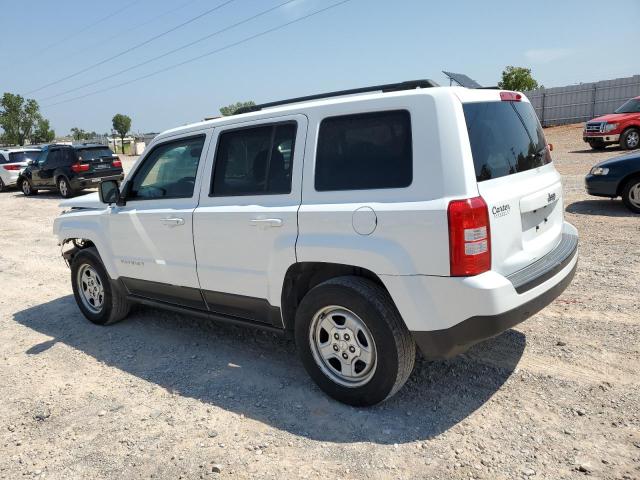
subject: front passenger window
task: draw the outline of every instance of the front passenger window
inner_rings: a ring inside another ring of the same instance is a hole
[[[127,197],[135,200],[168,198],[189,198],[193,196],[197,170],[205,139],[205,135],[187,138],[157,146],[148,156],[134,178]]]

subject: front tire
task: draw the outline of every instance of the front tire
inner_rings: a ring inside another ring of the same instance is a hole
[[[21,181],[20,186],[21,191],[22,191],[25,196],[30,196],[34,195],[38,193],[38,190],[34,188],[33,187],[28,179],[27,180],[26,178]]]
[[[338,401],[355,406],[371,406],[383,401],[396,393],[405,383],[413,370],[415,359],[415,344],[400,315],[387,292],[379,285],[363,277],[346,276],[331,279],[311,289],[302,300],[296,312],[295,338],[300,357],[307,372],[324,392]]]
[[[594,150],[601,151],[605,149],[606,148],[606,144],[600,141],[589,141],[589,143],[590,147]]]
[[[640,177],[635,177],[626,182],[621,194],[623,202],[627,208],[631,211],[635,213],[640,213]]]
[[[624,149],[631,150],[636,149],[640,147],[640,130],[636,128],[629,128],[624,132],[620,138],[620,147]]]
[[[91,322],[100,325],[107,325],[115,323],[125,318],[129,314],[130,304],[125,295],[116,287],[112,284],[96,249],[91,247],[81,250],[73,259],[71,265],[71,280],[75,299],[82,313]]]

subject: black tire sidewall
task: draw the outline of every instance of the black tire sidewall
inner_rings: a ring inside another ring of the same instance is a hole
[[[622,134],[622,140],[621,144],[622,148],[627,150],[636,149],[640,147],[640,144],[633,147],[628,146],[628,137],[631,132],[635,132],[639,134],[640,134],[640,130],[636,128],[631,128],[627,130]]]
[[[60,177],[58,181],[58,190],[63,197],[65,198],[69,198],[73,196],[73,194],[70,183],[66,178],[67,177]],[[67,193],[66,195],[62,194],[62,192],[60,188],[60,184],[63,182],[67,183],[66,184],[66,189]]]
[[[295,339],[300,358],[308,373],[321,389],[330,396],[342,402],[356,406],[367,406],[376,404],[386,399],[395,384],[399,367],[398,353],[392,330],[383,317],[383,312],[356,290],[334,284],[323,284],[312,289],[304,298],[296,312],[296,322]],[[350,388],[335,383],[327,377],[316,363],[309,342],[309,330],[314,315],[321,309],[331,305],[341,306],[353,312],[363,320],[371,332],[376,346],[377,360],[376,371],[368,383],[360,387]]]
[[[34,194],[33,186],[31,184],[27,178],[23,179],[21,184],[20,185],[22,192],[25,196],[30,196]],[[24,189],[24,185],[25,183],[29,185],[29,193],[25,192]]]
[[[636,185],[640,183],[640,177],[634,177],[626,182],[622,192],[622,198],[623,202],[627,208],[631,211],[635,213],[640,213],[640,209],[632,204],[629,197],[630,197],[631,188]]]
[[[84,316],[90,321],[98,325],[104,325],[108,324],[111,316],[112,304],[112,297],[113,293],[110,278],[97,253],[92,247],[81,251],[75,256],[71,264],[71,279],[74,296],[77,304]],[[96,314],[87,309],[83,303],[78,290],[77,279],[77,275],[80,268],[83,264],[88,264],[94,268],[103,284],[105,297],[102,310]]]

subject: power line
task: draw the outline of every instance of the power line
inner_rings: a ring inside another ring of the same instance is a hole
[[[93,64],[74,73],[44,85],[36,89],[26,92],[25,96],[31,94],[79,75],[91,69],[108,62],[123,55],[139,48],[178,29],[183,27],[237,0],[226,0],[221,4],[198,15],[172,28],[154,36],[125,50]]]
[[[217,31],[197,39],[193,41],[154,57],[143,62],[102,77],[96,80],[56,94],[45,97],[39,99],[40,102],[59,97],[102,82],[143,66],[182,50],[208,39],[237,27],[285,6],[300,0],[288,0],[284,2],[242,20]]]
[[[101,18],[90,24],[80,29],[75,31],[70,35],[59,40],[38,51],[38,55],[77,36],[89,30],[99,24],[117,15],[137,4],[142,0],[135,0],[112,13],[106,16]]]
[[[96,91],[88,93],[83,95],[44,106],[46,108],[70,102],[98,94],[124,86],[165,72],[179,67],[184,65],[221,52],[282,29],[339,6],[349,2],[352,0],[342,0],[329,6],[319,9],[308,14],[275,27],[263,31],[219,48],[178,63],[136,78]]]
[[[167,15],[182,9],[188,5],[193,3],[198,0],[189,0],[177,6],[157,15],[141,23],[135,25],[134,27],[121,30],[108,37],[100,37],[99,41],[84,47],[78,50],[73,51],[70,53],[66,53],[66,55],[76,55],[87,51],[99,45],[103,45],[119,37],[132,31],[140,30],[141,28],[146,26]]]

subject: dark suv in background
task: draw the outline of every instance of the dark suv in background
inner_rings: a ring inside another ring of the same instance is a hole
[[[17,184],[24,194],[28,196],[35,194],[41,189],[46,190],[58,190],[63,197],[67,198],[86,188],[97,187],[102,180],[111,180],[122,181],[124,177],[121,161],[108,147],[96,144],[62,145],[53,144],[44,147],[36,160],[30,162],[18,179]]]

